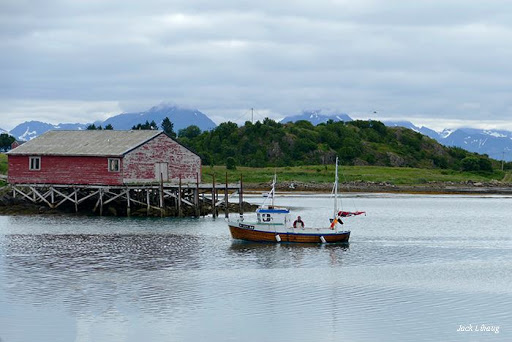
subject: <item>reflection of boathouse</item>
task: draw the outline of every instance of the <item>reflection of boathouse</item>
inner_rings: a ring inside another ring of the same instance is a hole
[[[53,209],[66,202],[74,203],[77,212],[79,204],[93,198],[97,199],[94,211],[99,208],[101,215],[104,205],[114,201],[126,200],[128,216],[132,205],[142,205],[147,207],[148,214],[152,208],[160,211],[172,204],[180,214],[182,204],[194,208],[195,214],[199,213],[199,196],[203,187],[217,194],[215,187],[201,185],[201,161],[200,157],[171,138],[161,131],[147,130],[116,131],[111,130],[88,130],[84,131],[50,131],[8,152],[8,181],[13,187],[13,193],[35,202],[47,203]],[[238,185],[229,189],[238,190]]]

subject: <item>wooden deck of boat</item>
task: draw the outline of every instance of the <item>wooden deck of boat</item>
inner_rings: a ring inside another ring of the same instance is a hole
[[[238,239],[251,241],[274,242],[278,242],[276,235],[279,235],[281,242],[311,243],[322,243],[322,236],[326,243],[348,243],[350,235],[349,231],[330,234],[316,234],[294,233],[281,233],[277,234],[272,232],[266,232],[250,229],[241,228],[233,225],[229,225],[231,234],[234,239]]]

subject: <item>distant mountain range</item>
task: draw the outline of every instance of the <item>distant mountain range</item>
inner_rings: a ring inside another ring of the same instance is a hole
[[[383,121],[384,124],[390,127],[395,126],[405,127],[425,135],[446,146],[457,146],[469,151],[489,155],[492,159],[512,161],[512,132],[501,130],[486,130],[471,128],[448,129],[438,132],[427,127],[419,127],[408,121]],[[161,104],[143,112],[118,114],[102,122],[98,121],[93,124],[104,126],[111,124],[115,129],[127,130],[140,123],[155,121],[159,125],[166,116],[173,122],[175,132],[191,125],[196,125],[203,131],[215,128],[216,124],[206,115],[198,110],[181,108],[173,105]],[[90,124],[62,124],[54,125],[38,121],[28,121],[17,126],[9,133],[19,140],[29,140],[49,130],[84,130]],[[297,115],[288,116],[281,120],[282,123],[306,120],[315,125],[327,122],[328,120],[349,122],[353,120],[350,116],[344,113],[325,113],[321,110],[309,110]],[[6,132],[0,128],[0,133]]]
[[[483,154],[487,154],[491,158],[499,160],[512,161],[512,132],[501,130],[487,130],[471,128],[445,129],[439,133],[426,127],[418,127],[407,121],[387,121],[383,122],[388,126],[399,126],[408,128],[428,136],[436,140],[440,143],[446,146],[456,146],[472,152]]]
[[[104,121],[97,121],[93,123],[97,126],[101,125],[104,127],[110,123],[115,129],[122,130],[129,130],[136,124],[154,121],[160,126],[165,117],[168,117],[173,124],[176,132],[191,125],[196,125],[202,130],[208,130],[216,127],[216,125],[209,117],[197,110],[181,108],[177,106],[162,104],[161,105],[153,107],[147,111],[135,113],[125,113],[114,116]],[[85,130],[90,124],[72,123],[54,125],[38,121],[28,121],[17,126],[9,132],[14,137],[19,140],[30,140],[44,133],[49,130]]]
[[[72,123],[55,125],[37,121],[28,121],[30,122],[25,122],[17,126],[9,132],[13,136],[18,140],[23,141],[27,141],[36,137],[44,133],[49,130],[81,130],[86,128],[88,124],[78,124],[80,123],[70,124]]]

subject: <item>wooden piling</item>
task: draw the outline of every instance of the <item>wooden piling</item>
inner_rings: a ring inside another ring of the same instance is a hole
[[[160,187],[159,191],[160,201],[161,217],[165,216],[164,215],[164,197],[163,180],[163,176],[161,172],[160,175]]]
[[[100,209],[100,216],[104,215],[103,214],[103,189],[100,189],[99,192]]]
[[[130,191],[127,187],[126,191],[127,207],[127,216],[130,217],[131,215],[130,195]]]
[[[148,217],[150,213],[151,204],[150,206],[150,189],[148,189],[150,188],[146,189],[146,206],[147,204],[146,211]]]
[[[242,178],[240,185],[229,185],[229,174],[226,174],[224,188],[221,184],[217,185],[217,179],[212,175],[213,181],[210,185],[199,184],[199,178],[196,179],[196,184],[187,185],[182,177],[179,184],[164,184],[162,180],[158,183],[139,185],[110,186],[106,185],[43,185],[21,184],[11,185],[15,196],[24,198],[33,203],[44,203],[51,208],[57,208],[66,202],[73,206],[76,212],[79,212],[79,206],[86,201],[94,200],[95,204],[92,211],[100,215],[104,215],[104,210],[115,203],[122,205],[118,212],[122,212],[127,216],[134,214],[136,209],[142,208],[148,216],[155,210],[160,210],[163,216],[168,214],[166,205],[172,202],[167,200],[168,196],[176,201],[172,205],[176,204],[179,210],[175,212],[176,216],[182,216],[189,212],[197,217],[211,212],[204,205],[211,205],[211,211],[214,217],[219,217],[219,206],[224,202],[225,216],[229,216],[229,202],[230,192],[237,191],[242,195],[240,188],[243,183]],[[243,213],[243,196],[240,201],[242,208],[239,212]],[[224,191],[224,198],[220,201],[221,191]],[[211,190],[211,202],[209,197]],[[105,213],[106,216],[112,213]]]
[[[225,212],[225,218],[229,218],[229,208],[228,204],[229,200],[228,195],[228,174],[226,171],[225,180],[225,192],[224,196]]]
[[[200,217],[201,209],[200,211],[199,196],[199,173],[196,173],[196,187],[194,195],[195,217]]]
[[[182,217],[182,208],[181,204],[182,200],[182,181],[181,174],[179,178],[178,196],[178,217]]]
[[[212,215],[214,219],[217,215],[216,214],[216,204],[215,206],[216,200],[216,192],[215,187],[216,189],[215,178],[215,174],[213,174],[212,177]]]
[[[243,174],[241,174],[240,177],[239,194],[239,212],[240,218],[243,218],[243,212],[244,214],[243,205]]]
[[[78,191],[75,186],[74,191],[74,198],[75,208],[75,212],[78,213]],[[53,191],[52,193],[53,196]],[[53,203],[53,198],[52,201]],[[51,189],[53,190],[53,188]]]

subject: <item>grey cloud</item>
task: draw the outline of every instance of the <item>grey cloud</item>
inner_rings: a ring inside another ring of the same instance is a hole
[[[143,103],[150,105],[167,100],[204,110],[211,109],[217,113],[225,112],[228,120],[234,108],[260,107],[276,117],[310,108],[329,108],[346,112],[368,113],[377,108],[382,115],[410,118],[479,118],[485,113],[486,119],[502,119],[510,113],[511,104],[506,90],[511,88],[512,26],[512,5],[497,1],[314,1],[205,1],[85,1],[5,1],[0,4],[0,48],[7,53],[0,54],[0,88],[2,101],[87,101],[91,102],[112,101],[124,104],[127,111]],[[38,107],[31,106],[35,120]],[[2,117],[8,117],[9,113],[1,112]]]

